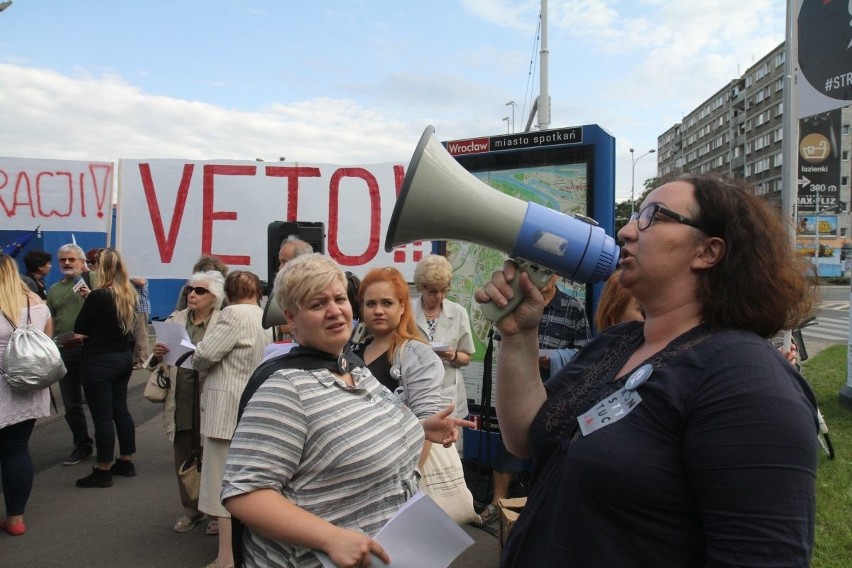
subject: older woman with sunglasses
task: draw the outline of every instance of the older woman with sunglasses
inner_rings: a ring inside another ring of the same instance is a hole
[[[197,374],[191,369],[171,367],[162,363],[162,358],[168,351],[168,346],[157,342],[152,350],[151,367],[163,365],[171,380],[163,411],[164,424],[167,435],[173,445],[176,480],[179,467],[190,456],[192,449],[192,415],[194,391],[196,377],[203,383],[206,372],[202,371]],[[215,270],[193,273],[184,289],[188,307],[175,313],[166,320],[184,326],[192,343],[197,345],[215,325],[219,317],[219,309],[225,297],[223,274]],[[198,509],[198,499],[192,499],[178,480],[179,492],[184,511],[173,527],[175,531],[181,533],[191,530],[205,515]]]
[[[766,339],[806,318],[812,297],[802,261],[791,248],[779,214],[737,180],[687,174],[650,192],[640,210],[617,234],[622,241],[620,282],[641,304],[646,318],[603,330],[562,372],[543,384],[538,380],[536,332],[543,305],[542,295],[527,277],[508,262],[475,297],[502,305],[513,295],[508,283],[518,277],[524,301],[497,323],[504,337],[498,357],[497,412],[504,441],[513,454],[534,457],[533,478],[527,504],[504,548],[501,566],[712,566],[793,567],[808,566],[814,539],[817,422],[814,397],[803,378]]]
[[[222,568],[235,565],[232,553],[230,513],[222,507],[220,496],[225,464],[232,436],[237,424],[239,401],[248,380],[263,357],[264,347],[273,341],[272,331],[262,327],[263,310],[259,306],[262,295],[262,285],[258,275],[248,271],[231,270],[225,280],[225,290],[229,305],[222,310],[216,326],[198,343],[192,360],[193,368],[207,372],[201,399],[202,409],[200,431],[204,438],[204,466],[201,473],[199,508],[218,523],[219,547],[217,559],[205,568]]]

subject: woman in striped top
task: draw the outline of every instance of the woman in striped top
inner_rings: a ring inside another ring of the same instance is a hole
[[[368,566],[371,552],[387,563],[390,558],[372,537],[417,490],[417,463],[424,439],[448,445],[458,438],[458,426],[472,424],[451,417],[452,406],[421,421],[394,395],[379,383],[362,362],[348,368],[342,353],[352,331],[352,308],[348,299],[345,275],[333,261],[319,254],[305,254],[291,260],[275,279],[275,299],[294,328],[298,348],[328,362],[323,368],[279,370],[264,382],[250,400],[233,436],[225,471],[222,495],[223,505],[249,529],[242,532],[244,566],[279,566],[320,567],[314,550],[324,551],[338,566]]]

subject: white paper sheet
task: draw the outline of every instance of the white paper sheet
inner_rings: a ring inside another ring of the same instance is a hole
[[[183,325],[173,322],[160,322],[152,321],[156,336],[156,342],[164,344],[170,350],[163,357],[163,361],[170,365],[176,365],[177,360],[183,355],[190,351],[194,351],[195,347],[191,341]],[[181,366],[182,368],[192,369],[192,357],[190,356],[185,360]]]
[[[373,557],[371,565],[375,567],[408,568],[445,568],[466,549],[475,543],[473,539],[446,514],[429,496],[422,492],[418,492],[395,514],[377,534],[375,539],[384,549],[390,557],[391,563],[386,566],[378,557]],[[322,552],[315,552],[325,568],[337,568],[330,558]]]

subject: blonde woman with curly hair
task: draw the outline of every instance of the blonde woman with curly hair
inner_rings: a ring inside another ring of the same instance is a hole
[[[107,248],[99,252],[97,278],[98,285],[87,297],[76,319],[74,332],[84,336],[81,354],[81,372],[83,387],[95,428],[95,443],[97,451],[97,464],[89,475],[76,481],[76,486],[85,488],[96,487],[105,488],[113,485],[112,474],[131,477],[136,474],[132,458],[135,451],[135,425],[127,407],[127,388],[132,371],[133,327],[138,296],[129,279],[127,270],[121,256],[116,250]],[[116,435],[118,439],[120,454],[114,463]]]
[[[26,532],[23,516],[26,504],[32,490],[34,473],[33,464],[28,445],[37,418],[49,417],[49,389],[26,392],[14,391],[5,380],[0,380],[0,479],[2,483],[6,517],[0,523],[0,527],[13,536],[19,536]],[[34,327],[52,336],[52,321],[48,308],[38,295],[28,290],[20,278],[15,261],[7,255],[0,253],[0,368],[4,368],[4,356],[6,347],[15,327],[21,326],[29,320]]]

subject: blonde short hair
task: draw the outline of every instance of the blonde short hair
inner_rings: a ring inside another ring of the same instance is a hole
[[[307,299],[323,291],[336,280],[346,289],[347,283],[345,274],[333,260],[318,253],[308,253],[299,255],[287,263],[277,274],[274,287],[274,298],[281,310],[295,313],[299,311]]]
[[[429,285],[444,285],[449,286],[453,276],[452,266],[445,256],[438,255],[429,255],[421,260],[416,266],[413,277],[415,286],[418,291],[423,292],[424,288]]]

